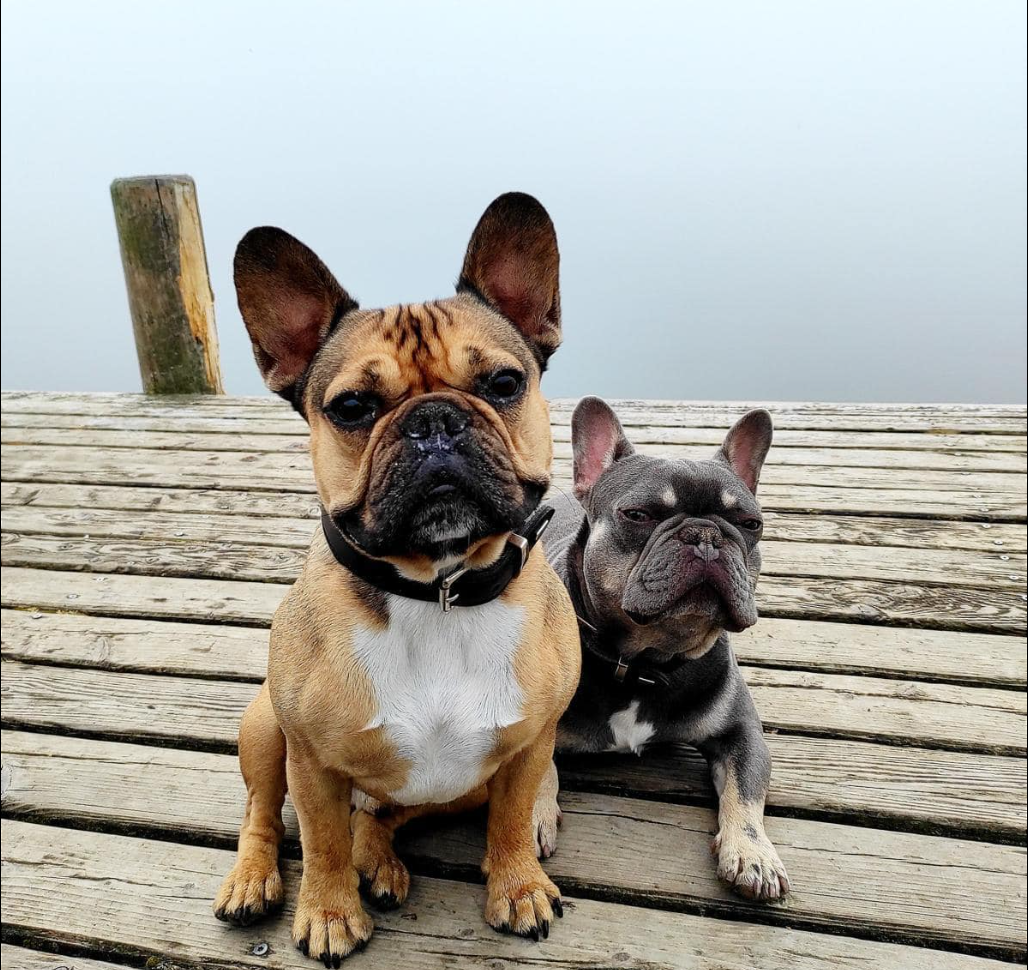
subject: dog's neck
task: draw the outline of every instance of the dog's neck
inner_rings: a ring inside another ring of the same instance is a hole
[[[487,565],[476,566],[469,560],[459,561],[447,570],[433,573],[431,579],[424,581],[409,578],[388,561],[373,558],[362,551],[326,512],[322,513],[322,531],[329,550],[340,566],[375,589],[410,599],[437,603],[443,612],[449,612],[453,606],[469,607],[482,605],[498,598],[519,575],[554,514],[552,507],[542,505],[530,515],[518,533],[510,532],[503,537],[501,551]]]

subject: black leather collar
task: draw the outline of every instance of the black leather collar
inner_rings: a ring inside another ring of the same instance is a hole
[[[615,682],[627,689],[665,687],[671,683],[672,675],[689,662],[687,657],[680,655],[662,663],[648,662],[645,658],[646,650],[627,660],[621,654],[615,660],[601,652],[593,641],[601,637],[597,628],[578,616],[580,624],[588,630],[582,637],[582,642],[588,654],[602,666],[608,669]]]
[[[402,576],[392,564],[371,558],[358,550],[337,526],[327,512],[322,511],[322,526],[329,547],[338,562],[366,582],[380,590],[407,598],[438,603],[443,612],[449,612],[453,606],[470,607],[486,604],[500,596],[514,578],[519,575],[554,514],[553,507],[541,505],[526,521],[519,533],[512,533],[508,538],[505,549],[494,563],[480,569],[470,569],[459,563],[431,583],[418,582]]]

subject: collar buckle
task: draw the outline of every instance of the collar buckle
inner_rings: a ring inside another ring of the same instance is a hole
[[[439,604],[443,613],[449,613],[452,609],[453,605],[459,600],[459,593],[452,592],[452,587],[457,580],[469,571],[469,567],[465,566],[460,566],[449,573],[441,579],[439,589]]]
[[[652,671],[652,676],[647,676],[638,670],[632,671],[630,663],[625,661],[622,654],[614,664],[613,678],[619,684],[650,688],[660,684],[666,687],[668,680],[666,676],[656,671]]]
[[[526,564],[533,547],[539,541],[552,519],[552,510],[545,514],[529,536],[525,536],[512,532],[507,539],[507,544],[516,549],[520,555],[520,560],[515,573],[515,577],[520,575]]]

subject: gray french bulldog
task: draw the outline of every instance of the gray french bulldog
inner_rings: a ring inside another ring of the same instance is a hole
[[[546,552],[569,590],[579,618],[584,656],[580,686],[558,729],[558,752],[643,751],[648,744],[689,742],[705,755],[719,799],[719,830],[712,843],[719,877],[744,896],[757,899],[778,899],[790,890],[786,870],[763,828],[763,812],[772,767],[760,720],[729,643],[728,633],[741,631],[757,622],[754,592],[761,564],[759,545],[764,521],[754,493],[773,436],[770,413],[756,409],[738,419],[711,460],[665,459],[635,453],[613,411],[604,401],[591,396],[580,401],[572,417],[575,501],[565,496],[547,533]],[[544,857],[553,852],[559,820],[557,768],[553,767],[536,803],[537,848]]]

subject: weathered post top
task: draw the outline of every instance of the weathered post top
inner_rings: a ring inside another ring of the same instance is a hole
[[[149,394],[223,393],[213,301],[195,185],[190,176],[174,175],[114,179],[111,191],[143,388]]]

